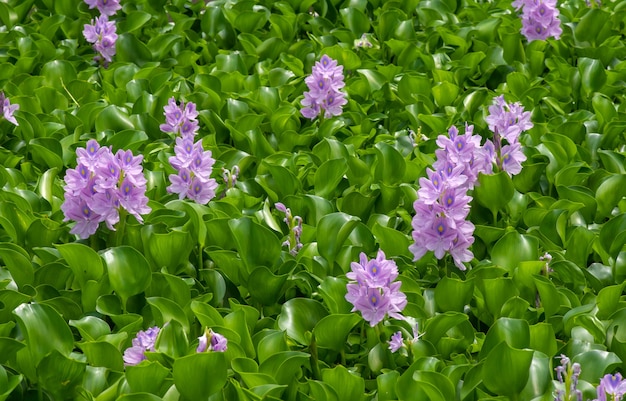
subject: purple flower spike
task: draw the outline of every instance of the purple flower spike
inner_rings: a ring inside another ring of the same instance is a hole
[[[164,112],[166,123],[160,126],[162,131],[181,135],[176,138],[176,144],[174,148],[175,155],[169,158],[170,165],[178,172],[169,176],[171,185],[166,188],[168,192],[178,194],[180,199],[189,198],[200,204],[206,204],[216,196],[215,191],[218,185],[216,180],[211,178],[214,162],[211,151],[204,151],[201,139],[194,143],[193,139],[197,132],[198,128],[196,105],[191,102],[178,104],[173,96],[164,108]]]
[[[8,121],[16,126],[20,126],[14,116],[15,111],[19,109],[19,104],[11,104],[8,98],[6,98],[4,92],[0,92],[0,116],[4,117]]]
[[[132,152],[120,150],[113,156],[109,147],[101,147],[96,140],[89,140],[85,147],[76,150],[78,164],[75,169],[68,169],[65,178],[65,200],[61,207],[65,215],[64,221],[74,220],[76,224],[69,232],[82,238],[86,238],[95,233],[100,223],[104,221],[109,229],[114,230],[114,226],[119,220],[119,209],[123,208],[140,222],[143,222],[142,215],[150,212],[151,208],[147,206],[148,199],[145,195],[146,183],[141,164],[143,156],[133,156]]]
[[[521,163],[526,160],[519,139],[521,133],[532,128],[531,113],[526,111],[519,103],[514,103],[510,104],[506,103],[503,96],[494,97],[493,103],[489,108],[489,114],[485,119],[494,135],[493,142],[489,141],[484,145],[486,150],[484,159],[491,167],[495,164],[498,169],[505,171],[511,176],[520,173],[522,168]]]
[[[368,260],[364,253],[360,253],[360,262],[351,264],[352,271],[348,273],[347,277],[354,281],[347,284],[347,293],[345,298],[354,305],[352,311],[359,311],[365,320],[373,327],[384,319],[386,315],[398,319],[404,319],[401,313],[407,303],[406,295],[400,291],[401,282],[393,282],[398,274],[397,266],[394,261],[386,259],[383,251],[379,251],[376,259]]]
[[[342,107],[347,103],[344,92],[340,90],[345,86],[343,72],[343,66],[337,65],[337,61],[325,55],[313,67],[312,74],[304,80],[310,90],[304,92],[304,99],[300,102],[304,106],[301,111],[303,116],[310,119],[315,119],[323,110],[325,119],[334,116],[339,116],[342,112]]]
[[[108,16],[112,16],[116,14],[116,12],[122,8],[120,4],[119,5],[119,0],[84,0],[87,5],[89,5],[89,9],[97,8],[102,15]]]
[[[560,25],[560,21],[558,17],[560,13],[557,7],[556,0],[516,0],[511,4],[518,10],[522,9],[522,28],[521,32],[529,42],[535,40],[545,40],[551,37],[558,39],[562,33],[562,29]]]
[[[96,61],[104,61],[105,66],[112,61],[112,57],[116,54],[116,42],[118,37],[116,33],[116,25],[114,21],[109,21],[107,15],[102,15],[94,20],[91,20],[91,24],[85,24],[84,26],[83,35],[88,42],[93,44],[93,47],[100,55],[95,57]]]
[[[173,96],[168,100],[168,104],[164,108],[164,112],[166,123],[160,125],[161,131],[168,133],[180,134],[184,139],[192,138],[196,135],[199,128],[199,124],[197,120],[198,113],[195,104],[191,102],[186,103],[182,102],[179,106]]]
[[[157,337],[160,331],[160,328],[155,326],[144,331],[139,331],[136,336],[132,341],[132,347],[126,349],[123,356],[125,365],[135,365],[146,359],[145,351],[155,352],[155,345]]]

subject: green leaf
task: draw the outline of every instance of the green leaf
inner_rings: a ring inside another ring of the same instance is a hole
[[[374,178],[388,185],[394,185],[399,183],[403,179],[406,169],[406,163],[400,152],[390,145],[383,142],[379,142],[375,146],[377,153],[377,158],[374,170]]]
[[[514,192],[513,184],[508,173],[502,171],[491,175],[479,174],[479,183],[474,189],[474,195],[479,203],[490,210],[495,217],[498,211],[502,210],[509,202],[513,198]]]
[[[510,347],[507,343],[503,341],[494,348],[485,359],[484,365],[482,370],[483,376],[483,383],[488,390],[498,395],[513,396],[520,393],[525,386],[529,378],[529,372],[533,356],[533,352],[528,350],[521,350]],[[502,370],[506,365],[506,374],[502,374]]]
[[[326,316],[318,321],[313,330],[313,334],[318,346],[322,348],[327,348],[337,352],[343,350],[346,345],[348,335],[354,326],[361,321],[360,317],[356,314],[334,314]]]
[[[595,196],[598,206],[595,220],[600,221],[610,215],[612,211],[617,205],[617,204],[626,194],[626,174],[616,174],[609,177],[598,186]]]
[[[166,298],[158,297],[150,297],[145,300],[154,308],[153,311],[157,325],[161,326],[170,321],[175,320],[181,324],[185,331],[189,332],[190,325],[185,313],[181,307],[173,301]]]
[[[474,288],[473,279],[463,280],[450,277],[443,277],[437,284],[435,291],[435,301],[440,310],[444,311],[450,311],[463,312],[465,305],[469,304],[473,294]]]
[[[387,227],[381,225],[377,223],[372,227],[372,233],[375,237],[381,248],[384,251],[386,255],[401,255],[412,258],[413,256],[409,249],[411,242],[410,238],[397,230]]]
[[[281,249],[280,240],[267,228],[256,223],[249,218],[245,217],[237,219],[232,219],[228,223],[237,244],[237,249],[240,255],[247,267],[250,273],[254,267],[259,266],[273,267],[279,257]]]
[[[43,359],[40,363],[37,368],[40,385],[45,389],[58,397],[63,397],[74,392],[74,388],[82,382],[82,377],[86,368],[86,364],[70,358],[55,350]]]
[[[120,108],[114,105],[109,105],[99,112],[95,120],[95,125],[96,131],[100,132],[108,130],[116,131],[133,130],[136,128],[128,116],[127,112]]]
[[[28,304],[24,303],[17,307],[14,312],[25,339],[27,346],[27,350],[30,355],[30,362],[33,366],[37,366],[44,357],[54,351],[58,351],[63,356],[69,356],[74,347],[74,341],[72,333],[68,325],[58,312],[48,305],[40,304]]]
[[[111,333],[111,330],[108,324],[103,320],[97,317],[93,316],[84,316],[78,320],[70,320],[69,325],[78,329],[81,335],[84,340],[91,341],[96,340],[105,335]]]
[[[122,305],[125,306],[127,299],[146,290],[150,283],[151,279],[151,270],[148,263],[142,254],[132,247],[126,246],[110,248],[101,254],[106,264],[109,278],[111,286],[122,299]]]
[[[302,298],[294,298],[289,300],[282,305],[281,312],[277,319],[277,323],[281,330],[285,330],[288,336],[292,338],[301,344],[305,345],[309,345],[311,338],[311,333],[319,321],[323,318],[328,315],[328,312],[321,303],[312,299]]]
[[[510,347],[519,349],[528,347],[531,341],[530,328],[527,322],[521,319],[499,318],[490,327],[484,340],[480,353],[481,360],[488,356],[501,342],[506,342]]]
[[[186,231],[173,230],[166,232],[158,232],[158,228],[153,225],[145,225],[141,231],[143,247],[147,257],[151,260],[153,265],[157,270],[165,266],[170,273],[176,273],[179,265],[186,265],[194,245],[190,234]]]
[[[106,341],[86,341],[88,342],[77,343],[78,347],[82,350],[90,366],[103,367],[115,371],[122,371],[124,367],[122,354],[116,345]],[[122,333],[122,338],[126,338],[125,333]]]
[[[194,400],[208,400],[209,396],[218,392],[226,384],[227,378],[227,366],[224,353],[218,352],[204,352],[182,357],[175,360],[173,366],[173,375],[174,383],[178,391],[184,399],[191,401]],[[210,373],[210,380],[207,380],[207,373]]]
[[[273,305],[278,303],[283,291],[284,286],[288,278],[288,274],[276,275],[270,271],[266,266],[259,266],[251,272],[248,279],[250,283],[263,283],[263,285],[255,285],[253,284],[248,287],[251,297],[264,305]]]
[[[591,350],[575,355],[572,359],[573,363],[579,363],[586,368],[581,371],[580,379],[595,383],[607,373],[611,372],[615,368],[620,365],[620,360],[615,353],[602,350]]]
[[[555,355],[558,349],[557,341],[555,335],[554,327],[549,323],[545,322],[541,322],[529,327],[530,331],[530,348],[541,352],[547,355]]]
[[[266,359],[259,367],[259,373],[264,373],[274,378],[278,384],[283,384],[288,385],[294,380],[304,364],[309,361],[310,355],[306,353],[295,351],[286,351],[282,352],[279,352]]]
[[[101,280],[104,270],[101,257],[92,249],[85,245],[78,243],[70,243],[68,244],[60,244],[55,246],[74,274],[75,278],[82,287],[87,280]]]
[[[604,85],[607,79],[607,76],[605,68],[600,60],[583,57],[578,59],[578,66],[581,76],[582,87],[586,95],[589,96],[594,92],[599,91]]]
[[[126,32],[119,35],[116,44],[116,50],[117,50],[115,58],[118,61],[132,62],[142,67],[146,62],[152,61],[152,53],[147,46],[138,39],[133,33]]]
[[[324,162],[317,170],[315,174],[315,196],[326,197],[337,190],[339,184],[348,170],[348,167],[345,159],[332,159]]]
[[[322,378],[323,382],[327,383],[336,391],[339,400],[352,400],[357,401],[362,399],[365,392],[365,383],[363,378],[347,370],[344,366],[338,365],[331,369],[322,369]]]
[[[534,279],[539,295],[539,299],[542,307],[543,307],[546,319],[548,319],[557,312],[560,308],[560,297],[558,292],[553,282],[549,279],[543,276],[535,275]]]
[[[351,8],[344,8],[340,10],[341,17],[345,26],[354,33],[355,37],[359,38],[364,33],[369,32],[370,28],[370,21],[368,17],[359,9],[350,7]]]
[[[125,377],[132,392],[144,392],[158,394],[164,381],[170,375],[170,370],[162,366],[160,363],[148,361],[138,365],[130,365],[125,368]]]
[[[440,83],[432,87],[433,96],[438,106],[441,107],[449,106],[453,104],[453,102],[457,100],[460,90],[458,86],[450,82],[440,82]]]
[[[538,260],[538,242],[536,238],[513,231],[504,235],[493,247],[491,254],[492,260],[495,265],[503,267],[512,272],[522,261],[533,261]]]
[[[14,244],[8,243],[0,243],[0,256],[3,260],[4,264],[11,274],[18,287],[22,288],[26,285],[32,285],[34,278],[34,270],[30,260],[24,249]]]
[[[318,248],[320,255],[324,257],[329,263],[333,263],[346,240],[358,223],[358,218],[339,212],[329,214],[321,218],[318,224],[317,229]]]
[[[599,237],[599,241],[602,247],[608,254],[614,258],[621,252],[623,247],[626,242],[626,214],[621,214],[612,218],[601,227]]]

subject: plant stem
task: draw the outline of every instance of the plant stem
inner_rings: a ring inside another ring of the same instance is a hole
[[[319,369],[318,356],[317,347],[316,342],[315,335],[312,335],[311,343],[309,347],[310,355],[311,365],[313,376],[316,380],[321,380],[321,374]]]
[[[115,243],[114,243],[116,247],[121,245],[122,243],[123,237],[125,233],[125,228],[127,217],[127,213],[125,209],[120,209],[119,214],[120,219],[117,228],[115,236]]]

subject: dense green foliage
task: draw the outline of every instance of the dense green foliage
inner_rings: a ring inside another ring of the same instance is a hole
[[[595,388],[603,374],[626,370],[626,311],[623,293],[626,276],[626,175],[624,130],[626,126],[626,2],[605,0],[601,7],[588,7],[583,0],[559,2],[563,33],[559,40],[527,42],[520,33],[521,23],[509,1],[449,0],[218,0],[209,2],[176,0],[126,0],[117,16],[117,54],[107,69],[93,62],[94,52],[81,33],[95,14],[81,0],[0,0],[0,89],[21,108],[15,113],[19,126],[0,120],[0,400],[298,400],[553,400],[555,357],[563,353],[582,366],[580,388],[586,399],[595,398]],[[520,102],[532,114],[533,128],[521,137],[527,159],[519,176],[485,176],[475,191],[470,217],[476,227],[471,268],[461,273],[448,257],[438,261],[431,253],[415,262],[409,249],[418,180],[434,160],[435,139],[453,125],[475,124],[475,133],[491,137],[484,119],[494,96]],[[76,166],[75,150],[94,137],[104,146],[141,153],[152,211],[141,225],[130,216],[124,230],[110,231],[104,226],[88,240],[76,240],[61,210],[65,171]],[[421,336],[407,352],[390,353],[387,342],[398,329],[411,334],[409,322],[390,320],[372,329],[345,299],[347,273],[362,251],[373,258],[379,248],[397,263],[408,304],[403,313],[419,322]],[[213,151],[219,195],[204,207],[166,192],[174,140],[159,129],[169,97],[197,103],[203,148]],[[341,117],[310,121],[299,114],[306,76],[323,53],[343,64],[348,102]],[[122,356],[137,331],[153,326],[162,327],[156,348],[141,365],[124,367]],[[283,203],[303,219],[302,248],[294,258],[282,244],[289,233],[274,203]],[[229,339],[226,353],[196,353],[197,339],[208,326]],[[235,188],[227,188],[220,171],[236,166],[241,170]],[[354,47],[363,34],[374,46]],[[551,253],[550,274],[539,256]],[[414,146],[408,132],[418,133]]]

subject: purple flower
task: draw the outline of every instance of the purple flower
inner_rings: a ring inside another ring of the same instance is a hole
[[[206,204],[216,196],[215,191],[218,185],[216,180],[211,178],[212,168],[215,162],[210,151],[204,151],[201,139],[194,143],[193,139],[198,129],[196,105],[192,102],[177,104],[175,98],[171,97],[164,109],[166,123],[160,126],[162,131],[182,135],[176,138],[176,144],[174,148],[175,155],[169,158],[170,165],[178,172],[169,176],[171,185],[167,187],[167,192],[179,194],[179,199],[189,198],[200,204]]]
[[[608,400],[607,395],[612,395],[611,400],[621,400],[626,393],[626,380],[624,380],[619,372],[614,375],[607,374],[600,380],[600,384],[597,388],[597,394],[598,398],[593,401],[604,401]]]
[[[560,360],[561,358],[560,365],[555,368],[557,379],[560,382],[562,386],[569,382],[569,387],[565,386],[556,390],[554,394],[555,396],[555,401],[571,401],[575,396],[577,401],[582,401],[582,392],[577,388],[579,376],[581,372],[581,368],[579,363],[571,363],[570,359],[561,353]]]
[[[119,5],[119,0],[84,0],[87,5],[89,5],[89,9],[97,8],[102,15],[109,16],[116,14],[116,12],[122,8],[120,4]]]
[[[398,277],[398,269],[396,263],[392,260],[387,260],[383,251],[379,250],[375,259],[368,260],[365,253],[361,253],[359,263],[353,262],[351,264],[351,272],[346,273],[346,277],[357,282],[361,285],[365,285],[371,287],[381,287],[388,286]]]
[[[334,116],[339,116],[342,112],[342,107],[347,103],[344,92],[340,90],[345,86],[343,72],[343,66],[337,65],[337,62],[326,55],[324,55],[313,67],[312,74],[304,80],[310,90],[304,92],[304,99],[300,102],[304,107],[301,111],[302,115],[307,118],[312,119],[316,118],[323,109],[325,119]]]
[[[412,235],[414,242],[409,248],[416,261],[430,251],[439,259],[443,258],[447,252],[452,256],[455,264],[460,270],[466,270],[464,263],[473,260],[473,255],[469,248],[473,243],[474,225],[467,220],[472,199],[467,193],[477,182],[478,174],[482,172],[491,172],[491,160],[485,155],[489,152],[480,145],[480,136],[473,134],[473,126],[466,125],[464,134],[460,135],[457,128],[453,126],[449,129],[448,136],[440,135],[436,142],[440,148],[435,151],[437,159],[433,165],[434,170],[427,169],[428,178],[422,177],[419,181],[418,199],[414,203],[415,216],[412,221],[413,230]]]
[[[394,353],[404,346],[404,342],[401,331],[398,331],[392,335],[390,340],[389,343],[389,349]]]
[[[195,104],[191,102],[185,103],[181,102],[180,107],[173,96],[168,100],[168,104],[164,108],[164,112],[166,123],[160,125],[161,131],[168,133],[180,134],[184,138],[193,138],[196,134],[199,128],[199,124],[197,120],[198,113]]]
[[[515,175],[520,173],[522,169],[521,163],[526,160],[526,155],[522,152],[520,143],[515,143],[511,145],[506,145],[502,147],[501,158],[501,164],[502,170],[506,171],[510,176]]]
[[[383,252],[379,251],[376,259],[368,262],[366,255],[361,252],[360,263],[351,263],[352,271],[347,274],[348,278],[355,280],[347,284],[347,293],[345,298],[354,305],[352,311],[359,311],[365,320],[369,322],[372,327],[384,319],[386,315],[398,319],[404,319],[401,313],[407,303],[406,295],[400,291],[401,282],[392,282],[397,276],[397,267],[394,261],[386,260]]]
[[[70,233],[78,235],[81,238],[87,238],[97,231],[100,222],[103,221],[103,217],[93,211],[81,197],[74,197],[68,198],[66,195],[66,200],[61,206],[61,208],[64,213],[65,217],[64,221],[72,220],[76,221],[76,225],[71,229]]]
[[[489,114],[485,119],[494,135],[493,142],[487,141],[484,148],[485,152],[484,160],[493,167],[494,163],[499,170],[506,171],[511,176],[520,173],[522,168],[521,163],[527,159],[522,150],[519,141],[519,137],[521,133],[532,128],[533,124],[530,119],[532,113],[524,111],[524,108],[518,103],[510,104],[506,103],[503,96],[494,97],[493,103],[489,108]]]
[[[147,214],[152,210],[147,205],[148,199],[145,195],[145,186],[146,182],[141,166],[142,156],[133,156],[132,152],[120,150],[114,156],[109,147],[102,147],[94,140],[89,140],[85,147],[76,150],[78,164],[76,168],[67,170],[65,178],[65,200],[61,207],[65,215],[64,221],[74,220],[76,224],[69,232],[83,238],[87,238],[97,230],[99,223],[104,221],[109,229],[114,230],[114,226],[119,220],[119,209],[123,208],[136,218],[139,222],[143,222],[142,214]]]
[[[14,116],[15,111],[19,109],[19,104],[11,104],[9,100],[4,93],[0,91],[0,113],[6,120],[10,122],[16,126],[20,126]]]
[[[155,326],[144,331],[139,331],[136,336],[132,341],[132,347],[127,348],[124,353],[123,358],[125,365],[135,365],[146,359],[145,351],[155,352],[155,345],[157,337],[160,331],[159,327]]]
[[[116,42],[118,37],[116,33],[116,26],[114,21],[109,21],[107,15],[102,15],[94,20],[91,20],[91,24],[85,24],[84,26],[83,35],[88,42],[93,44],[93,48],[101,55],[95,57],[96,61],[104,60],[105,66],[112,61],[112,57],[116,54]]]
[[[522,27],[521,32],[529,42],[535,40],[545,40],[551,37],[558,39],[562,33],[562,29],[558,18],[559,14],[557,7],[556,0],[516,0],[511,4],[518,10],[522,9]]]
[[[227,345],[228,341],[223,335],[213,332],[211,329],[207,329],[203,335],[199,337],[199,344],[195,352],[203,352],[207,351],[220,352],[224,352],[228,349]]]
[[[214,198],[216,194],[215,191],[217,188],[217,184],[216,179],[204,180],[197,176],[196,176],[191,179],[191,182],[189,188],[186,194],[188,198],[193,200],[199,204],[207,204],[210,200]]]

